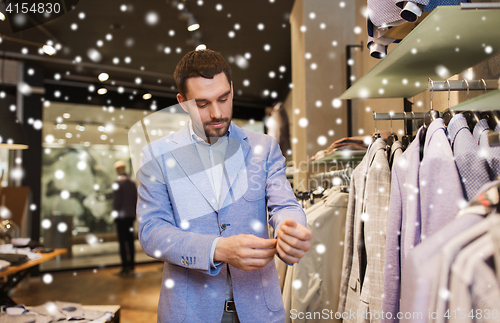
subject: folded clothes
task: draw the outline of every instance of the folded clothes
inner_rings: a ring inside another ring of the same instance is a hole
[[[0,259],[0,271],[2,271],[8,268],[11,264],[11,263],[5,260]]]
[[[28,261],[29,260],[27,256],[22,254],[6,253],[0,253],[0,260],[3,260],[8,262],[12,265],[15,266],[20,265]]]
[[[50,302],[37,306],[31,307],[28,309],[22,305],[18,305],[6,309],[6,313],[0,314],[0,323],[50,323],[55,322],[62,323],[66,322],[97,323],[106,322],[115,315],[110,312],[106,312],[90,310],[86,310],[82,308],[81,304],[55,301],[57,302]]]
[[[309,158],[309,162],[310,161],[318,160],[322,158],[328,154],[327,150],[321,150],[319,151],[313,156]]]
[[[364,137],[347,137],[336,141],[329,146],[328,149],[328,153],[331,153],[335,151],[342,150],[365,150],[369,147],[364,142]]]
[[[38,253],[32,252],[30,248],[16,248],[11,244],[8,244],[4,245],[0,245],[0,253],[5,254],[20,254],[28,256],[28,260],[35,260],[39,259],[43,256],[42,255]]]

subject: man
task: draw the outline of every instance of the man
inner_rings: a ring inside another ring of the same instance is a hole
[[[114,205],[113,209],[116,216],[115,221],[117,228],[121,259],[122,261],[122,269],[119,275],[122,276],[129,276],[133,273],[135,264],[134,259],[135,252],[134,245],[134,235],[133,228],[136,215],[137,193],[137,189],[135,184],[126,174],[125,169],[126,164],[122,161],[117,161],[114,166],[118,175],[118,178],[113,185],[114,192],[113,197]]]
[[[188,52],[178,63],[174,75],[179,92],[177,99],[184,110],[189,113],[191,120],[179,131],[156,141],[144,148],[141,167],[138,173],[140,183],[137,209],[140,243],[147,254],[165,262],[158,314],[158,322],[252,322],[285,322],[285,316],[278,278],[273,259],[276,252],[286,263],[295,264],[310,247],[311,233],[306,227],[306,218],[286,178],[284,159],[276,140],[268,136],[241,129],[231,122],[233,91],[230,67],[221,55],[210,50]],[[269,213],[269,222],[276,232],[274,239],[269,239],[266,209]]]

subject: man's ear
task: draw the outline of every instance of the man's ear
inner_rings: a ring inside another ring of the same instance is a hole
[[[231,97],[235,98],[234,97],[233,88],[233,84],[232,80],[230,84],[231,86]]]
[[[179,92],[176,97],[179,103],[183,110],[187,113],[189,113],[189,110],[187,105],[187,101]]]

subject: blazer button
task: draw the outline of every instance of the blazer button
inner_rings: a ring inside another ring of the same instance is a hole
[[[222,223],[221,226],[221,227],[224,231],[226,228],[226,223]]]

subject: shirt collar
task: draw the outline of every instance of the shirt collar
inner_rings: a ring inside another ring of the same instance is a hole
[[[194,142],[205,145],[209,146],[212,145],[208,143],[202,138],[195,133],[193,127],[192,122],[190,119],[188,122],[190,138],[192,142]],[[227,132],[224,137],[229,137],[229,135],[232,129],[232,121],[230,121],[230,125]],[[213,145],[216,145],[222,141],[220,140],[219,140]]]
[[[464,115],[459,113],[454,116],[453,117],[450,121],[447,128],[448,136],[450,143],[453,146],[455,140],[457,135],[462,129],[466,129],[470,132],[465,118]]]
[[[474,126],[473,135],[476,141],[479,143],[481,138],[482,133],[489,130],[489,126],[486,120],[484,119],[482,119]]]

